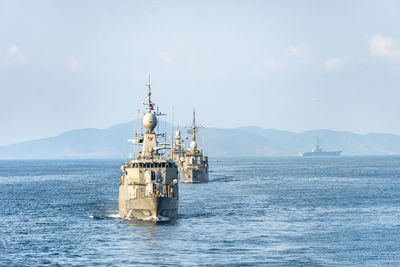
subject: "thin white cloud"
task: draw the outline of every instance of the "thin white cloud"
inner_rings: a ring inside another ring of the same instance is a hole
[[[265,59],[264,61],[264,65],[267,69],[268,71],[273,72],[279,72],[298,63],[300,63],[299,60],[306,61],[310,60],[312,58],[312,54],[307,45],[303,44],[299,46],[292,46],[288,48],[287,52],[278,59]]]
[[[284,69],[285,65],[285,63],[284,62],[280,60],[266,59],[264,62],[265,67],[270,71],[273,72],[278,72]]]
[[[342,58],[329,58],[329,59],[325,61],[324,66],[327,71],[331,72],[335,72],[341,69],[345,62],[346,61]]]
[[[84,64],[83,60],[72,56],[68,56],[70,57],[64,57],[64,62],[67,69],[73,72],[78,73],[83,72],[84,68]]]
[[[307,60],[312,58],[312,54],[307,45],[303,44],[299,46],[291,46],[288,50],[287,54],[285,56],[288,58],[299,58]]]
[[[18,46],[14,44],[11,44],[8,49],[4,51],[0,50],[0,65],[11,65],[20,63],[24,61],[25,59],[24,55],[23,54]]]
[[[369,49],[371,54],[376,57],[385,59],[390,60],[400,60],[400,41],[396,40],[391,37],[379,35],[374,35],[373,37],[369,39],[368,44],[369,42]]]

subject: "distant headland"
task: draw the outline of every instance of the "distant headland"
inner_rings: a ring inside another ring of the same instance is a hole
[[[208,128],[203,130],[199,140],[210,157],[292,156],[296,156],[302,151],[310,151],[316,144],[317,140],[324,149],[331,150],[343,150],[343,155],[393,155],[400,154],[400,136],[392,134],[382,133],[358,134],[346,131],[321,130],[313,130],[300,133],[270,129],[265,129],[253,126],[228,129]],[[127,158],[133,151],[133,147],[126,140],[132,138],[137,123],[129,122],[102,129],[87,128],[65,132],[57,136],[13,144],[0,147],[0,159],[52,159],[75,158]],[[166,132],[171,133],[171,124],[165,123]],[[165,142],[170,142],[167,137]]]

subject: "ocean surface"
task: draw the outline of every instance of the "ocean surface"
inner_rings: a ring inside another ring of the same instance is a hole
[[[277,158],[210,159],[210,182],[206,184],[180,184],[179,218],[176,222],[155,224],[122,219],[118,217],[118,187],[122,160],[36,160],[0,161],[0,266],[82,265],[86,266],[165,265],[331,266],[400,266],[400,157]]]

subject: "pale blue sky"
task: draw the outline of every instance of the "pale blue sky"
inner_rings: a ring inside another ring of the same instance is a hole
[[[175,119],[181,124],[190,121],[193,105],[198,111],[199,121],[206,126],[227,128],[250,125],[298,132],[320,128],[353,131],[358,133],[385,132],[400,134],[400,28],[400,1],[146,1],[0,1],[0,145],[55,135],[67,130],[89,127],[103,128],[119,123],[130,121],[146,93],[145,87],[147,72],[152,76],[153,99],[163,112],[171,114],[171,107],[175,106]]]

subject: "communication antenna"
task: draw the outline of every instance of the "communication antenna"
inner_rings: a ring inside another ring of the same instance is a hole
[[[142,116],[142,114],[140,112],[140,108],[137,109],[137,114],[134,115],[134,117],[137,121],[136,136],[142,136],[143,130],[142,128],[143,126],[140,120],[140,119]]]
[[[189,129],[188,132],[191,133],[192,133],[192,141],[196,141],[196,136],[199,132],[200,127],[201,128],[205,128],[201,125],[196,125],[196,112],[194,107],[193,110],[193,120],[192,125],[188,125],[184,128],[188,128]]]
[[[147,103],[143,103],[143,104],[148,107],[146,109],[148,113],[151,113],[152,110],[154,110],[154,106],[155,104],[151,102],[151,93],[150,78],[150,74],[148,74],[148,84],[147,82],[146,86],[148,89]]]
[[[160,129],[161,120],[158,124],[157,122],[157,133],[160,133],[159,127]],[[159,108],[157,105],[157,109],[156,114],[159,114]]]

